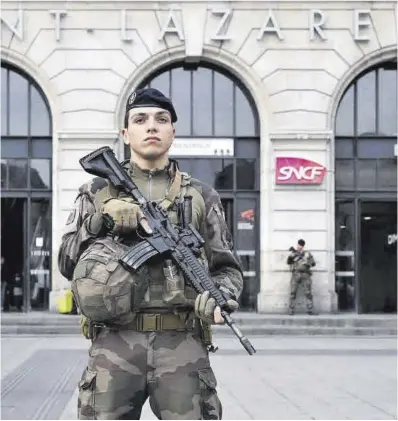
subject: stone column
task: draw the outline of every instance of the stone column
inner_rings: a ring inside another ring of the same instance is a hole
[[[60,273],[58,269],[58,252],[62,235],[66,220],[72,208],[80,186],[84,183],[90,180],[92,176],[84,171],[79,164],[79,159],[96,149],[105,146],[109,146],[114,150],[117,157],[121,160],[123,156],[122,144],[119,139],[117,130],[108,130],[110,131],[92,132],[73,132],[71,131],[58,133],[57,167],[54,170],[53,215],[53,221],[52,226],[53,232],[52,255],[52,290],[50,294],[50,311],[57,311],[56,302],[56,298],[63,289],[70,289],[70,283]]]
[[[313,271],[313,285],[314,307],[315,311],[328,313],[336,310],[337,304],[336,295],[334,291],[334,160],[331,148],[331,132],[311,132],[305,133],[279,132],[270,134],[272,146],[268,191],[269,199],[269,215],[262,213],[261,218],[268,218],[268,245],[267,250],[263,250],[264,257],[269,266],[262,272],[261,287],[258,302],[259,312],[280,313],[286,313],[288,308],[290,287],[290,276],[289,267],[286,263],[289,246],[295,246],[299,238],[303,238],[306,242],[306,246],[313,254],[316,261],[316,266]],[[326,173],[322,183],[318,185],[275,185],[275,165],[276,157],[288,157],[296,157],[314,161],[326,167]],[[298,311],[305,310],[305,301],[300,288],[296,307]]]

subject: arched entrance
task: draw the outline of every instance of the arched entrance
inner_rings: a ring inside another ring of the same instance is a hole
[[[338,295],[339,309],[343,311],[356,311],[361,313],[382,312],[395,312],[397,301],[397,173],[397,162],[394,153],[394,146],[397,142],[397,63],[388,61],[368,69],[358,76],[346,90],[340,102],[335,123],[335,138],[336,240],[336,291]]]
[[[191,173],[195,177],[215,188],[220,194],[229,227],[234,240],[234,247],[241,260],[245,278],[245,288],[241,297],[240,304],[242,309],[257,310],[257,297],[260,287],[259,217],[260,163],[260,142],[258,114],[252,98],[243,85],[230,73],[206,63],[191,66],[184,63],[176,63],[171,66],[163,68],[142,82],[141,87],[152,87],[157,88],[172,99],[178,115],[176,126],[176,138],[170,155],[179,161],[180,170]],[[124,152],[128,157],[129,151],[127,147]]]
[[[49,294],[51,286],[51,225],[52,171],[52,118],[48,102],[39,86],[26,73],[6,62],[1,62],[2,87],[1,92],[1,144],[2,148],[1,159],[1,187],[2,191],[1,208],[1,237],[2,256],[5,260],[4,278],[2,275],[2,290],[5,294],[4,310],[21,309],[47,309],[49,304]],[[23,279],[19,282],[14,279],[18,273]]]

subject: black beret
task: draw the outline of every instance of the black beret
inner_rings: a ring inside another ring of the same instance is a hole
[[[177,121],[177,116],[173,105],[170,99],[166,97],[163,93],[156,89],[152,88],[143,88],[135,91],[130,95],[127,101],[126,108],[126,113],[131,109],[141,107],[157,107],[166,110],[171,114],[171,118],[173,123]]]
[[[299,245],[304,247],[305,245],[305,241],[303,239],[299,239],[298,242]]]

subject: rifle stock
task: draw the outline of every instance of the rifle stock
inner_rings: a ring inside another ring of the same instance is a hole
[[[117,159],[110,147],[102,147],[80,159],[79,162],[85,171],[95,176],[105,178],[117,188],[123,191],[138,201],[144,216],[146,217],[153,233],[137,245],[130,248],[126,254],[120,259],[120,263],[126,268],[136,270],[143,264],[156,255],[163,255],[167,258],[171,258],[182,271],[187,279],[198,294],[209,291],[216,303],[221,309],[221,313],[226,323],[238,338],[249,355],[253,355],[256,351],[250,342],[242,333],[230,315],[228,310],[227,297],[218,289],[206,270],[197,258],[200,248],[204,245],[204,240],[194,227],[190,224],[183,228],[173,226],[168,218],[167,212],[160,207],[156,202],[147,201]],[[190,215],[186,215],[186,219],[189,220]]]

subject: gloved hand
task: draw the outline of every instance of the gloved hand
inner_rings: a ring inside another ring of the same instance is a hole
[[[93,235],[97,237],[100,237],[105,235],[112,230],[115,224],[111,216],[98,212],[88,217],[87,224],[88,231]]]
[[[87,339],[91,339],[91,338],[89,334],[89,324],[87,319],[83,314],[80,321],[81,329],[83,336]]]
[[[210,291],[206,291],[203,293],[198,295],[195,301],[195,315],[208,324],[223,324],[224,320],[221,314],[220,307],[216,306],[215,299],[210,297]],[[231,312],[235,311],[239,308],[239,304],[233,299],[227,300],[227,304]]]
[[[102,213],[111,216],[114,222],[113,232],[117,234],[128,234],[136,230],[140,224],[148,234],[153,233],[139,206],[135,203],[133,199],[126,198],[124,199],[111,199],[105,203],[102,209]]]

